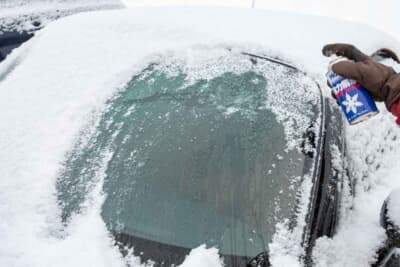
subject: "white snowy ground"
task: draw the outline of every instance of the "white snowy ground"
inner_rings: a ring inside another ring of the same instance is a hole
[[[184,49],[190,49],[194,46],[207,48],[222,45],[235,45],[281,57],[305,70],[322,84],[326,84],[324,74],[329,60],[320,55],[321,46],[328,42],[352,42],[369,53],[384,45],[400,51],[400,43],[382,33],[359,24],[350,24],[331,19],[256,10],[180,8],[176,9],[140,9],[89,13],[76,15],[53,22],[35,36],[33,40],[20,47],[0,65],[0,190],[0,266],[124,266],[124,262],[108,235],[99,213],[102,199],[100,195],[94,199],[88,212],[77,216],[66,230],[58,224],[58,212],[54,195],[54,182],[65,152],[70,148],[75,136],[88,119],[100,109],[105,101],[131,78],[132,74],[146,65],[152,55]],[[392,189],[400,186],[400,168],[397,164],[400,154],[400,128],[395,125],[394,118],[380,105],[381,114],[360,125],[349,127],[347,132],[351,174],[357,181],[353,210],[343,213],[337,235],[332,239],[319,239],[315,252],[317,266],[366,266],[383,240],[384,232],[379,226],[379,210],[384,199]],[[182,266],[220,267],[221,263],[216,250],[200,247],[191,253]],[[272,260],[275,266],[299,266],[296,253],[290,251],[290,240],[287,240],[289,250],[282,248],[273,251]],[[3,74],[14,62],[18,65],[4,78]],[[137,259],[132,259],[132,266],[138,266]]]

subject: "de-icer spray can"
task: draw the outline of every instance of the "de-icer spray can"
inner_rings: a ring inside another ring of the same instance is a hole
[[[332,65],[340,61],[349,60],[342,57],[330,62],[326,76],[329,84],[332,88],[333,92],[341,107],[343,112],[348,120],[349,124],[353,125],[362,121],[372,116],[377,114],[379,112],[376,106],[374,101],[368,91],[357,82],[357,81],[343,77],[337,74],[332,71]]]

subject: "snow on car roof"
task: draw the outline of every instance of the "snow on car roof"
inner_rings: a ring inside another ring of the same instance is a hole
[[[127,10],[84,13],[57,20],[38,32],[29,42],[16,49],[0,66],[0,162],[1,175],[0,184],[0,217],[5,218],[0,225],[0,235],[3,241],[0,245],[1,261],[8,266],[88,266],[123,266],[120,255],[111,240],[99,215],[99,208],[90,210],[85,216],[78,216],[66,230],[58,222],[54,183],[64,155],[88,120],[96,118],[96,113],[110,96],[126,84],[134,73],[142,69],[153,58],[163,54],[175,53],[195,47],[208,49],[212,47],[238,47],[249,52],[265,54],[281,58],[304,70],[321,83],[325,84],[324,76],[329,59],[323,57],[320,51],[323,44],[331,42],[344,42],[353,43],[368,53],[379,47],[386,46],[400,51],[400,44],[386,35],[362,24],[351,24],[333,19],[259,10],[226,8],[171,8],[142,8]],[[373,254],[370,250],[377,244],[370,239],[351,260],[363,267]],[[370,131],[371,123],[390,120],[390,115],[384,114],[353,129]],[[333,247],[340,252],[344,251],[340,237],[337,243],[326,242],[319,247]],[[359,151],[366,145],[361,141],[353,145],[353,151]],[[318,254],[321,260],[331,256],[321,249]],[[275,259],[279,267],[279,260],[295,264],[293,258],[285,259]],[[101,207],[101,198],[94,200],[94,207]],[[375,231],[377,227],[373,228],[370,222],[367,231]],[[355,139],[359,138],[355,132],[349,131]],[[375,141],[371,146],[378,147]]]

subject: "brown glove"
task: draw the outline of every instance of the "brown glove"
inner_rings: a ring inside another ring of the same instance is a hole
[[[376,62],[352,45],[348,44],[330,44],[323,47],[322,51],[325,56],[329,56],[333,54],[346,57],[352,60],[346,61],[340,61],[332,66],[332,70],[337,74],[357,81],[370,92],[375,101],[384,101],[388,111],[394,102],[395,103],[400,97],[400,74],[395,74],[393,69],[380,63]],[[391,54],[391,58],[398,62],[396,54],[392,51],[388,49],[381,49],[376,52],[377,54],[380,50],[387,54]]]

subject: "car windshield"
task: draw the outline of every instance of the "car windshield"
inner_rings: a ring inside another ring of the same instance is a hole
[[[221,254],[249,258],[267,250],[277,223],[286,219],[295,220],[300,188],[303,175],[309,171],[311,158],[304,153],[304,149],[313,150],[312,146],[306,147],[304,140],[305,132],[314,121],[319,104],[319,92],[313,83],[305,79],[305,75],[295,70],[276,63],[243,55],[232,55],[211,64],[165,59],[151,65],[132,78],[126,87],[110,100],[98,123],[94,127],[94,133],[86,133],[71,152],[65,164],[65,169],[57,183],[59,200],[63,208],[63,216],[66,220],[73,212],[78,212],[97,183],[102,183],[105,197],[101,215],[107,226],[112,232],[176,248],[194,248],[202,244],[217,247]]]

